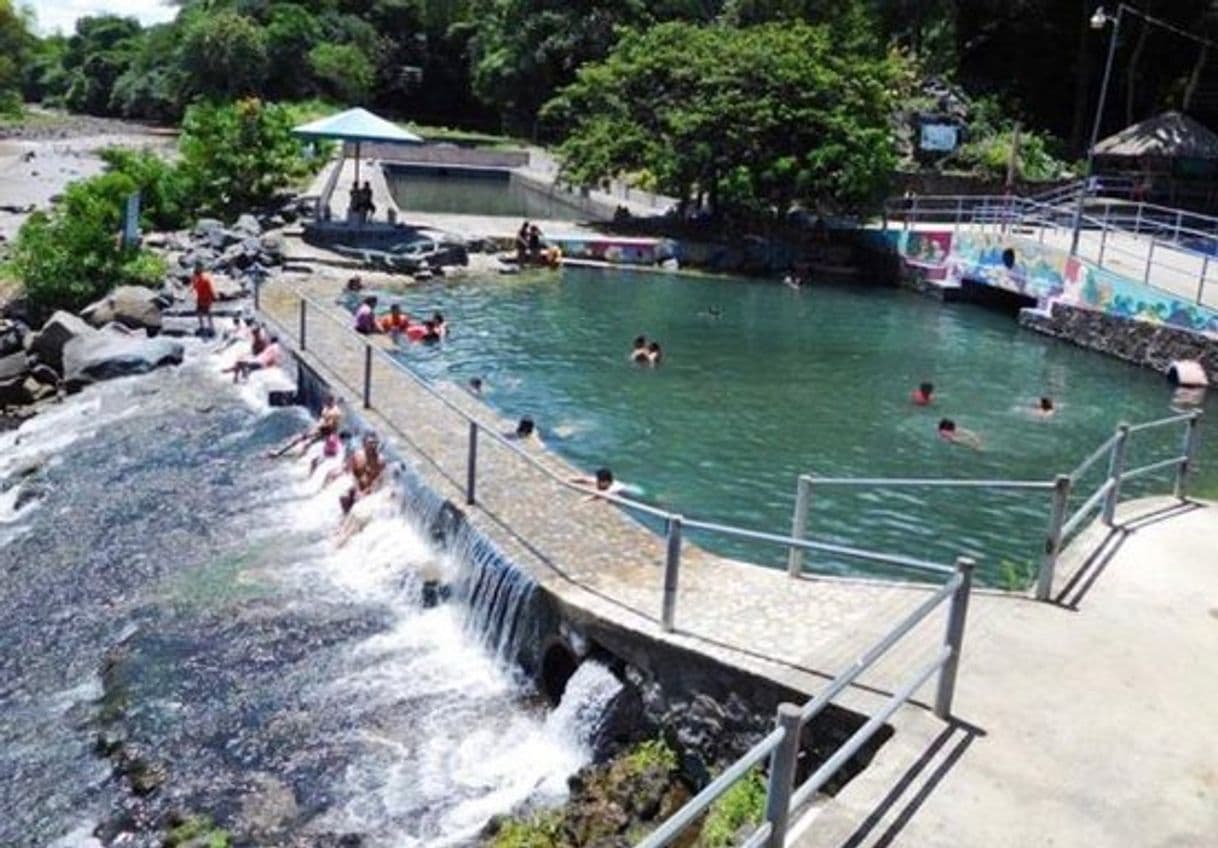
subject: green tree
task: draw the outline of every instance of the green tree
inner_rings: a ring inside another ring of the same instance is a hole
[[[179,145],[183,175],[188,180],[197,211],[228,215],[260,206],[272,200],[279,191],[307,173],[300,144],[291,133],[292,121],[288,107],[249,98],[228,104],[202,103],[191,106],[184,117]]]
[[[579,66],[604,57],[616,40],[618,26],[645,26],[653,20],[643,0],[478,0],[470,16],[474,23],[469,47],[473,65],[472,85],[476,94],[500,113],[505,129],[531,135],[539,108],[560,87],[573,80]]]
[[[65,105],[73,111],[99,115],[111,115],[110,101],[114,84],[130,65],[137,49],[141,28],[137,20],[112,15],[81,18],[77,22],[75,34],[69,38],[62,64],[70,79],[65,96]]]
[[[0,0],[0,113],[19,113],[22,105],[21,91],[24,65],[33,41],[29,31],[27,17],[16,10],[10,0]]]
[[[268,96],[278,99],[290,99],[306,97],[312,93],[311,81],[307,74],[301,73],[301,62],[319,42],[322,37],[322,30],[318,20],[308,9],[295,3],[283,3],[272,6],[265,32],[269,71],[266,88]]]
[[[268,73],[268,57],[264,31],[252,19],[230,11],[193,16],[186,26],[180,50],[181,68],[186,73],[190,92],[204,96],[228,99],[262,92]]]
[[[23,224],[13,245],[11,261],[30,301],[43,315],[57,309],[78,310],[116,286],[124,284],[158,285],[166,267],[159,257],[135,247],[123,245],[118,237],[126,197],[137,188],[135,181],[125,174],[111,172],[70,184],[50,212],[35,212]]]
[[[364,53],[354,44],[320,44],[308,54],[309,66],[322,85],[324,92],[344,102],[362,105],[368,101],[375,81],[376,68]]]
[[[568,179],[586,186],[615,175],[646,172],[660,190],[686,200],[705,193],[716,214],[782,214],[795,203],[858,207],[882,194],[896,160],[888,122],[898,70],[893,60],[839,51],[829,27],[786,22],[746,28],[669,23],[626,35],[603,62],[587,65],[546,109],[546,119],[571,128],[559,151]]]

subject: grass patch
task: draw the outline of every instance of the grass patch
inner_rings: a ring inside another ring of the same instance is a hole
[[[1038,575],[1038,565],[1032,560],[1015,561],[1003,559],[1000,564],[997,579],[997,587],[1006,591],[1023,591],[1029,588]]]
[[[231,842],[230,836],[226,831],[215,826],[210,817],[203,815],[190,817],[170,830],[166,836],[164,843],[165,848],[175,848],[198,840],[208,848],[230,848]]]
[[[549,811],[536,814],[525,820],[510,820],[505,822],[489,844],[494,848],[559,848],[561,841],[559,833],[562,818],[560,811]]]
[[[653,768],[667,772],[671,772],[677,768],[677,755],[662,739],[655,739],[642,742],[623,758],[623,767],[628,773],[639,774]]]
[[[698,844],[704,848],[726,848],[735,844],[737,835],[744,826],[760,824],[764,815],[766,798],[766,785],[759,771],[755,770],[744,778],[738,781],[712,805],[702,829]]]

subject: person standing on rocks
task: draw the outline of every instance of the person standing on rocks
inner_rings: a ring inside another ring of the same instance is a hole
[[[209,337],[214,337],[215,333],[214,323],[211,314],[211,307],[215,300],[215,292],[211,279],[204,271],[202,264],[196,263],[191,280],[191,284],[195,294],[196,302],[196,312],[199,324],[198,333]]]

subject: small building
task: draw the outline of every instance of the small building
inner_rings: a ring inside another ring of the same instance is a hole
[[[1100,181],[1100,191],[1105,194],[1128,194],[1132,199],[1206,211],[1218,210],[1218,134],[1181,112],[1169,111],[1126,128],[1098,142],[1095,148],[1095,172]]]

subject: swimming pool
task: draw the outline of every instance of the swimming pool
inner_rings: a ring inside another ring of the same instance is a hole
[[[1118,420],[1142,421],[1171,414],[1171,389],[1160,375],[1020,329],[1011,317],[966,304],[942,304],[905,291],[878,287],[818,287],[797,292],[772,282],[566,267],[561,272],[454,283],[431,282],[395,298],[409,311],[443,310],[453,330],[442,348],[404,348],[399,356],[432,379],[461,381],[476,375],[486,380],[488,402],[512,417],[532,415],[548,445],[585,469],[609,465],[619,478],[640,488],[645,499],[694,517],[780,532],[789,530],[797,474],[1045,479],[1069,471],[1108,436]],[[1048,494],[1010,495],[955,491],[825,491],[816,492],[808,530],[818,538],[949,561],[961,552],[977,556],[982,577],[993,584],[1037,561],[1047,521]],[[782,549],[693,537],[714,551],[776,566],[785,560]],[[660,340],[668,357],[660,369],[641,369],[627,361],[631,341],[639,333]],[[935,436],[937,421],[947,415],[983,436],[983,452],[945,444]],[[1147,441],[1135,442],[1131,463],[1172,453],[1175,432],[1147,452]],[[935,404],[921,409],[909,403],[910,390],[923,379],[936,383]],[[1203,440],[1201,485],[1218,485],[1213,449]],[[1060,409],[1053,419],[1038,419],[1030,410],[1042,393],[1055,397]],[[812,561],[810,567],[860,573],[859,563]]]
[[[549,220],[588,220],[591,216],[573,204],[564,201],[562,192],[547,193],[512,177],[511,173],[505,170],[468,168],[445,168],[398,165],[385,165],[385,177],[395,203],[402,210],[437,213],[482,215]]]

